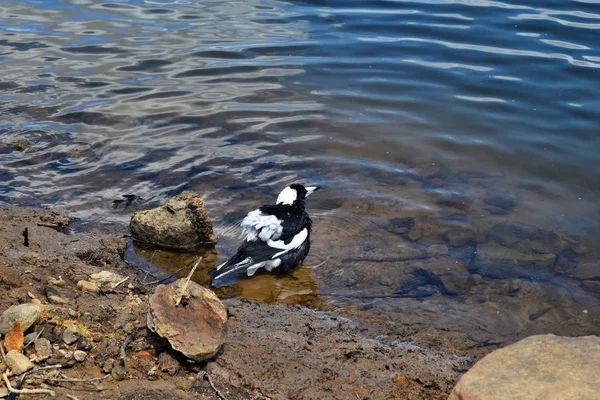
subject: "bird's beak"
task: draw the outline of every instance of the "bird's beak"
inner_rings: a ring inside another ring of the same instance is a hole
[[[312,186],[310,187],[306,187],[305,189],[307,190],[306,197],[307,197],[319,189],[321,188],[317,186]]]

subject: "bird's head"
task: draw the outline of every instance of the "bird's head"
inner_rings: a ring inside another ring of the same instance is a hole
[[[288,186],[282,190],[277,199],[276,204],[287,205],[303,205],[306,197],[313,193],[321,187],[315,186],[304,186],[300,184],[295,183]]]

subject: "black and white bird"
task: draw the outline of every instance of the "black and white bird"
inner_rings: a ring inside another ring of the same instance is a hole
[[[209,271],[213,286],[220,286],[225,277],[244,271],[247,276],[253,276],[257,270],[263,268],[267,271],[276,270],[281,273],[285,272],[301,264],[309,252],[312,221],[305,209],[305,198],[320,188],[316,186],[304,186],[300,184],[292,184],[284,189],[279,195],[274,205],[265,205],[249,213],[241,223],[244,242],[238,249],[236,254],[223,264]]]

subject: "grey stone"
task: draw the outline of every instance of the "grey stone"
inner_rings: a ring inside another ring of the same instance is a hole
[[[70,345],[74,343],[81,337],[81,333],[78,328],[77,325],[71,325],[68,327],[63,331],[62,338],[65,344]]]
[[[23,373],[28,371],[34,367],[33,363],[24,355],[16,350],[10,350],[6,355],[5,361],[7,366],[14,374],[19,375]]]
[[[52,356],[52,347],[51,343],[48,339],[42,338],[37,338],[33,343],[37,361],[41,361],[46,360]]]
[[[77,350],[72,354],[76,361],[81,362],[82,362],[86,359],[87,355],[87,354],[85,351]]]
[[[441,235],[443,240],[451,247],[460,247],[472,242],[475,234],[472,230],[468,229],[454,229],[445,232]]]
[[[24,336],[23,343],[25,345],[27,345],[33,341],[38,337],[38,334],[36,332],[32,332]]]
[[[203,287],[192,281],[188,284],[186,299],[179,306],[175,306],[176,298],[185,282],[183,278],[170,285],[159,285],[150,299],[150,304],[147,321],[148,327],[160,336],[166,339],[173,348],[193,360],[200,361],[213,357],[225,340],[226,333],[227,311],[224,305],[212,291]]]
[[[89,281],[99,287],[112,287],[123,280],[125,278],[118,274],[108,271],[100,271],[102,272],[95,273],[90,275],[90,279]]]
[[[518,203],[517,198],[513,195],[504,191],[491,190],[486,193],[484,199],[484,203],[490,206],[507,211],[513,209]]]
[[[192,250],[204,245],[213,245],[217,242],[217,238],[213,231],[213,225],[205,210],[202,198],[194,193],[186,191],[168,201],[165,205],[151,210],[136,212],[130,222],[130,229],[135,240],[142,245],[149,245],[171,249]]]
[[[18,320],[21,321],[21,328],[24,333],[26,331],[41,318],[41,307],[34,303],[27,303],[23,304],[12,306],[5,310],[0,317],[0,335],[4,335],[12,330],[14,325],[14,322]]]
[[[475,261],[471,268],[471,272],[494,278],[510,278],[525,277],[532,274],[548,272],[552,269],[556,256],[553,254],[539,254],[532,251],[521,251],[517,249],[505,247],[493,242],[479,245],[477,249]]]
[[[473,399],[485,400],[516,399],[524,400],[545,399],[551,400],[574,399],[596,399],[600,390],[600,338],[596,336],[576,337],[562,337],[549,334],[528,337],[516,343],[492,352],[479,361],[466,373],[461,378],[452,391],[449,400]]]

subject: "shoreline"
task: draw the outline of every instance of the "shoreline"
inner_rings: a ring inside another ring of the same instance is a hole
[[[380,399],[434,399],[447,397],[458,379],[478,358],[493,350],[495,346],[466,349],[438,345],[444,338],[434,338],[428,343],[387,336],[377,321],[371,322],[332,310],[320,311],[298,305],[266,304],[235,297],[224,300],[230,315],[227,338],[222,349],[214,359],[204,363],[189,364],[165,348],[146,328],[147,299],[153,288],[142,284],[144,272],[129,266],[122,260],[125,243],[114,228],[104,231],[99,227],[66,235],[46,226],[38,226],[39,221],[63,218],[50,210],[4,205],[0,210],[0,310],[38,298],[43,304],[42,318],[34,327],[37,333],[44,327],[43,336],[63,350],[50,359],[70,366],[68,374],[73,377],[98,377],[105,373],[112,375],[92,392],[81,391],[81,385],[66,384],[52,387],[61,396],[77,391],[78,399],[117,398],[163,399],[166,394],[171,398],[215,398],[215,392],[206,380],[198,379],[199,371],[208,371],[217,388],[229,399],[265,398],[318,399],[325,393],[332,399],[363,398]],[[60,342],[60,331],[72,321],[85,327],[91,347],[82,363],[68,357],[72,349]],[[129,277],[128,283],[113,289],[85,293],[76,288],[77,282],[103,270]],[[129,337],[124,368],[117,368],[122,343]],[[29,247],[24,247],[22,232],[27,226],[29,234]]]

